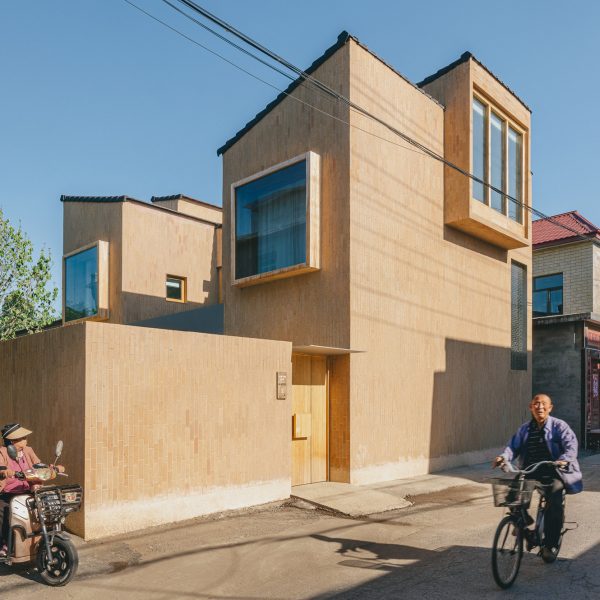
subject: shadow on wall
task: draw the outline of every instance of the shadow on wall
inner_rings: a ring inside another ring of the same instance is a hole
[[[194,309],[132,323],[132,325],[152,328],[203,333],[220,334],[224,333],[224,304],[212,304],[214,305],[203,306]]]
[[[531,396],[531,368],[525,371],[511,370],[511,349],[449,339],[445,341],[446,371],[434,373],[430,439],[430,458],[432,471],[451,465],[436,465],[436,459],[504,446],[507,440],[526,417],[528,403]],[[473,462],[480,462],[487,457],[473,456]],[[530,356],[527,363],[531,365]]]
[[[216,300],[214,301],[208,297],[202,302],[174,302],[168,301],[162,296],[155,296],[126,292],[122,292],[122,320],[123,324],[131,324],[146,320],[189,311],[195,309],[216,304]]]
[[[444,225],[444,240],[455,244],[472,251],[476,252],[500,262],[508,263],[508,251],[488,243],[483,240],[475,238],[454,228]]]

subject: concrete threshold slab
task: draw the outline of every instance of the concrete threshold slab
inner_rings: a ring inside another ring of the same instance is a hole
[[[297,486],[292,487],[291,496],[308,502],[318,507],[334,511],[352,517],[359,517],[408,507],[412,504],[405,499],[380,490],[375,490],[368,487],[334,482],[322,482]]]

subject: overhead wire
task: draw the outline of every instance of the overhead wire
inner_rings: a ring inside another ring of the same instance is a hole
[[[310,82],[319,89],[337,98],[358,112],[380,124],[410,144],[416,147],[425,154],[474,181],[495,192],[541,219],[549,221],[556,226],[567,230],[583,240],[590,241],[590,239],[576,230],[562,223],[554,221],[554,217],[547,215],[480,178],[450,161],[443,156],[396,128],[328,86],[234,27],[191,0],[176,0],[203,16],[262,53],[291,70],[304,80]],[[281,72],[277,67],[272,66],[276,71]],[[596,245],[600,246],[598,242],[593,241]],[[162,1],[171,4],[168,0]]]
[[[306,106],[341,123],[398,147],[427,155],[506,198],[541,219],[546,220],[558,227],[568,231],[583,240],[590,241],[600,247],[600,242],[593,240],[565,224],[554,221],[555,217],[549,216],[504,192],[482,179],[456,165],[441,155],[350,100],[341,94],[281,57],[194,2],[190,0],[177,0],[182,4],[195,11],[243,41],[294,72],[297,76],[310,83],[318,90],[344,103],[350,108],[380,124],[417,149],[414,149],[360,127],[315,106],[286,91],[254,74],[158,18],[129,0],[123,0],[128,4],[179,35],[255,79]],[[167,5],[196,24],[241,52],[280,74],[293,81],[298,80],[252,53],[175,6],[168,0],[161,0]]]

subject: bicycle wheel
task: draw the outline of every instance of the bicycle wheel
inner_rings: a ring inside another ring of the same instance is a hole
[[[522,530],[516,523],[513,517],[507,516],[500,521],[494,537],[492,552],[492,571],[494,579],[498,586],[505,589],[511,586],[515,581],[519,571],[523,552],[523,534]]]

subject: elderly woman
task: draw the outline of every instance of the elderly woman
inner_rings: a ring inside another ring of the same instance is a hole
[[[8,506],[12,495],[30,492],[30,485],[27,481],[15,477],[15,473],[26,471],[41,462],[32,448],[28,446],[27,438],[32,432],[17,423],[13,423],[4,426],[1,431],[4,447],[0,447],[0,520],[1,524],[0,543],[0,557],[6,556],[7,550],[6,542],[8,538],[9,521]],[[8,454],[7,447],[13,445],[17,453],[17,457],[14,461]],[[64,472],[64,467],[56,465],[56,471]]]

